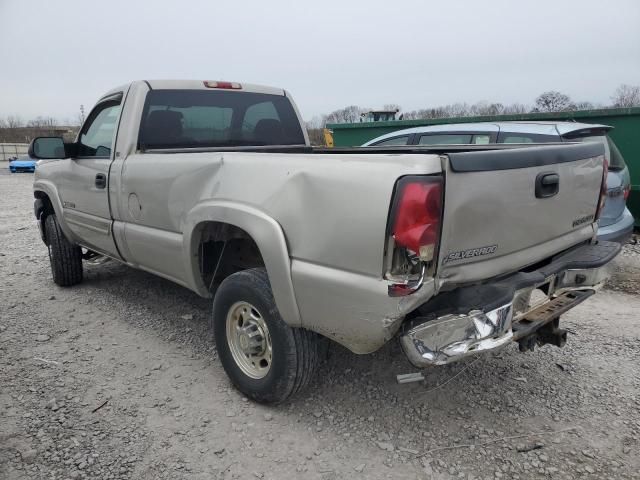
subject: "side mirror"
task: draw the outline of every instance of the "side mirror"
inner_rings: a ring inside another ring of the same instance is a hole
[[[29,156],[36,159],[62,159],[67,157],[66,152],[65,143],[61,137],[36,137],[30,144],[28,151]]]

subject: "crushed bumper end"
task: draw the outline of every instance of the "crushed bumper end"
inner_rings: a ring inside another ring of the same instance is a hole
[[[400,337],[402,347],[410,362],[417,367],[423,367],[447,364],[461,359],[469,355],[484,351],[497,349],[511,342],[514,335],[511,328],[513,312],[512,304],[508,304],[488,312],[472,311],[467,314],[449,314],[433,320],[428,320],[413,327]]]
[[[609,242],[602,242],[599,249],[590,245],[558,257],[552,264],[537,271],[520,274],[489,284],[458,289],[430,307],[429,303],[421,307],[420,312],[426,315],[412,319],[406,326],[400,337],[400,343],[410,362],[420,368],[451,363],[473,354],[498,349],[513,341],[535,336],[536,332],[557,319],[564,313],[585,300],[599,288],[610,275],[609,261],[619,252],[619,248],[610,248]],[[531,300],[535,289],[544,292],[544,300]],[[456,305],[456,312],[447,312],[441,308],[443,304]],[[483,301],[484,308],[478,308],[478,301]],[[594,256],[599,251],[603,254]]]

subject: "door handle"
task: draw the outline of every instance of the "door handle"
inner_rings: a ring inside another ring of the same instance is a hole
[[[103,189],[106,187],[107,182],[107,178],[105,174],[100,173],[95,175],[95,184],[96,188]]]
[[[546,198],[551,197],[557,194],[559,190],[559,174],[552,172],[548,172],[544,173],[537,174],[535,185],[535,196],[538,198]]]

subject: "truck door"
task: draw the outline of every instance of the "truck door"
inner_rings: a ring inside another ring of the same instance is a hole
[[[60,186],[60,194],[63,204],[63,217],[68,226],[82,241],[83,245],[96,251],[116,258],[120,258],[112,233],[112,220],[108,198],[109,180],[109,171],[113,156],[112,148],[116,134],[123,96],[122,91],[102,99],[90,113],[78,136],[76,157],[65,160],[69,163]]]

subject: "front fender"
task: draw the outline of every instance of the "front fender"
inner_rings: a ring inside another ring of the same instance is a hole
[[[63,206],[57,189],[54,183],[50,181],[41,179],[34,181],[33,192],[42,192],[46,194],[50,201],[57,219],[58,223],[64,234],[67,238],[73,241],[77,241],[77,238],[67,225],[64,219],[63,212]]]
[[[204,296],[210,295],[199,274],[198,255],[199,237],[196,233],[200,224],[208,222],[219,222],[233,225],[245,231],[252,237],[259,249],[265,264],[275,301],[282,318],[289,326],[302,326],[291,277],[291,263],[285,237],[280,224],[262,211],[248,205],[225,201],[207,201],[197,205],[188,213],[182,226],[184,259],[187,275],[187,282],[193,290]]]

